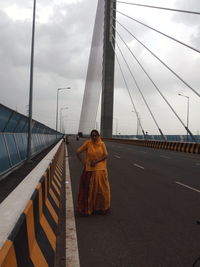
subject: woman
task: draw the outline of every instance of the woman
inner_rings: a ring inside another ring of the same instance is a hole
[[[110,209],[110,188],[108,180],[108,176],[106,164],[106,160],[108,156],[107,150],[105,144],[101,139],[98,130],[92,130],[90,135],[90,139],[84,142],[84,143],[76,152],[78,158],[84,166],[84,169],[80,179],[78,202],[77,206],[79,214],[83,216],[87,216],[95,213],[104,214],[108,213]],[[85,152],[85,156],[84,159],[80,156],[82,152]]]

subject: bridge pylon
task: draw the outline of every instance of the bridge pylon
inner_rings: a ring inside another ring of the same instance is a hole
[[[113,110],[114,88],[114,72],[115,58],[115,54],[113,50],[114,44],[114,40],[111,36],[115,36],[115,32],[113,26],[115,27],[116,9],[116,2],[113,0],[105,0],[104,26],[103,61],[102,85],[102,89],[101,112],[101,137],[112,137],[113,119]],[[113,43],[113,48],[112,46]]]

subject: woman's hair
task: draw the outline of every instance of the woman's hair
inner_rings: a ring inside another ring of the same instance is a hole
[[[91,137],[94,132],[97,136],[100,136],[99,132],[95,129],[93,129],[90,134]]]

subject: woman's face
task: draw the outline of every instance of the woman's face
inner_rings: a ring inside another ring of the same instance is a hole
[[[92,132],[91,137],[92,141],[95,142],[97,141],[99,136],[98,133],[94,132]]]

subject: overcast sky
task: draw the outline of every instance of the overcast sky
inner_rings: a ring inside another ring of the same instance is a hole
[[[69,107],[62,111],[66,126],[66,131],[77,132],[84,89],[93,29],[97,4],[97,0],[37,0],[37,10],[35,44],[34,85],[33,118],[55,129],[57,88],[70,86],[71,90],[60,91],[59,108]],[[0,102],[5,105],[23,114],[27,114],[29,88],[30,56],[33,0],[8,0],[0,2]],[[200,98],[180,82],[143,48],[118,26],[118,30],[123,37],[134,51],[148,73],[176,111],[184,123],[186,123],[187,107],[187,98],[178,96],[178,92],[190,97],[190,127],[193,133],[197,134],[200,130],[199,112],[200,114]],[[118,14],[116,18],[143,42],[196,90],[200,93],[200,77],[199,73],[200,65],[200,58],[199,54],[141,26]],[[117,9],[192,46],[200,50],[200,16],[124,5],[119,3]],[[139,83],[160,127],[165,134],[185,134],[184,129],[141,70],[128,53],[118,39],[119,44],[133,69]],[[114,116],[114,133],[129,134],[136,134],[137,121],[133,109],[117,64],[116,65]],[[127,70],[126,77],[144,129],[150,133],[157,135],[158,131],[141,98]],[[129,2],[140,3],[196,11],[200,11],[200,0],[173,0],[163,1],[159,0],[137,1],[129,0]],[[120,57],[120,61],[125,71],[125,65]],[[99,126],[99,117],[97,121]]]
[[[77,131],[79,117],[84,88],[93,28],[96,10],[97,0],[80,1],[60,0],[37,0],[37,11],[35,35],[35,53],[34,76],[34,83],[33,118],[55,129],[57,88],[70,86],[71,90],[60,91],[59,96],[59,108],[68,107],[68,109],[62,111],[63,116],[67,122],[66,128]],[[0,88],[0,102],[5,105],[23,114],[27,114],[27,110],[29,91],[31,33],[32,27],[32,16],[33,0],[8,0],[0,2]]]

